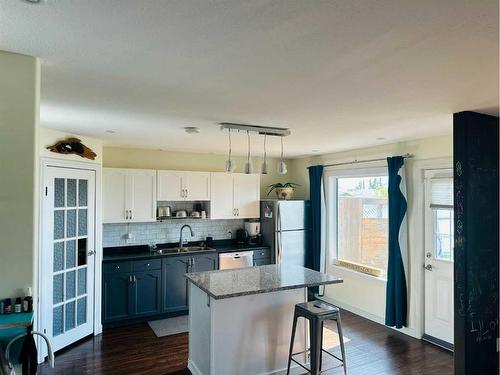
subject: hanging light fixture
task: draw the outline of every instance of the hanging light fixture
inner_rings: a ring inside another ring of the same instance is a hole
[[[248,130],[247,132],[248,150],[247,154],[247,158],[244,169],[246,174],[250,174],[253,173],[253,165],[251,160],[250,149],[250,135]]]
[[[283,136],[281,136],[281,159],[278,165],[278,173],[281,175],[283,175],[287,173],[287,166],[283,158]]]
[[[268,174],[267,157],[266,142],[267,134],[264,134],[264,157],[263,162],[261,168],[261,174]]]
[[[228,173],[232,173],[235,169],[236,166],[234,160],[231,159],[232,148],[231,135],[231,129],[228,129],[229,150],[228,155],[228,159],[226,160],[225,167],[225,171]]]

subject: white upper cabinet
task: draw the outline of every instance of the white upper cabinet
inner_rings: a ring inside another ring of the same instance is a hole
[[[236,209],[236,216],[239,218],[260,218],[260,175],[256,174],[234,174],[233,184],[234,190],[233,197],[234,195],[234,205]]]
[[[233,200],[233,175],[226,173],[211,173],[211,189],[210,212],[210,219],[230,219],[235,218],[235,212]]]
[[[244,174],[212,173],[211,178],[211,190],[210,215],[212,219],[249,218],[259,218],[260,214],[260,175],[254,174]]]
[[[196,172],[174,171],[169,171],[159,170],[157,179],[158,183],[158,194],[157,199],[160,201],[178,201],[182,200],[191,201],[195,201],[210,200],[210,172]]]
[[[157,201],[175,201],[184,200],[184,195],[183,178],[184,172],[180,171],[170,171],[159,170],[157,173]]]
[[[156,171],[152,170],[128,169],[103,168],[103,223],[109,223],[132,222],[149,222],[156,221]]]

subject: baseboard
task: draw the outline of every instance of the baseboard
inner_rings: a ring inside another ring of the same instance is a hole
[[[356,307],[350,305],[342,302],[330,297],[327,297],[329,301],[340,308],[353,313],[367,319],[377,323],[385,326],[385,322],[383,318],[365,311]],[[422,339],[416,332],[414,328],[404,327],[401,329],[397,329],[393,327],[388,327],[396,331],[407,335],[417,339]]]
[[[191,359],[189,357],[188,362],[188,368],[190,371],[192,375],[204,375],[197,367]]]

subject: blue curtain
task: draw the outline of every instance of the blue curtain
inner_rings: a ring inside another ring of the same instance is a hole
[[[311,214],[311,231],[309,240],[311,245],[309,251],[306,264],[308,268],[318,271],[320,271],[321,255],[321,246],[322,242],[321,237],[322,225],[321,221],[322,213],[322,197],[323,191],[322,186],[323,166],[321,165],[309,167],[310,196]]]
[[[388,168],[389,227],[388,265],[386,299],[386,310],[385,325],[400,328],[407,325],[407,288],[408,262],[407,239],[407,206],[404,158],[400,156],[387,158]]]

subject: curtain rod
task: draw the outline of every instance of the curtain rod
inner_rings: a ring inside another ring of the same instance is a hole
[[[384,161],[387,159],[385,158],[378,158],[374,159],[358,160],[356,159],[352,161],[336,163],[323,165],[323,167],[329,167],[347,165],[354,164],[371,162],[380,161]],[[404,159],[413,158],[414,156],[413,154],[407,153],[403,155],[402,155]],[[311,167],[307,167],[308,170]]]

